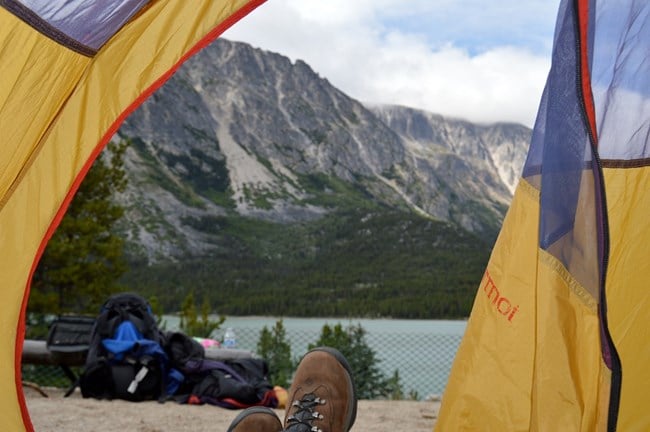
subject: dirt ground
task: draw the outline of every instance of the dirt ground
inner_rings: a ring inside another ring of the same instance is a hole
[[[205,431],[225,432],[233,419],[239,412],[211,406],[198,406],[180,405],[172,402],[164,403],[152,402],[102,401],[82,398],[78,390],[68,398],[63,398],[63,391],[58,389],[43,389],[48,397],[43,396],[33,389],[25,388],[25,396],[34,429],[39,432],[107,432],[111,431],[130,432],[191,432]],[[358,404],[358,411],[356,420],[352,432],[431,432],[438,414],[439,402],[361,400]],[[282,420],[285,410],[276,410]]]

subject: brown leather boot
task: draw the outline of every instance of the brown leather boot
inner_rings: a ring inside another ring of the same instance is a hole
[[[302,359],[296,371],[289,394],[289,400],[284,423],[286,432],[347,432],[353,425],[356,417],[357,401],[350,368],[344,356],[337,350],[327,347],[319,347],[308,352]]]
[[[265,407],[250,407],[241,412],[233,421],[226,432],[282,432],[282,424],[276,414],[272,409]]]

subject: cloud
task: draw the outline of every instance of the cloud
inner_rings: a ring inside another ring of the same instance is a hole
[[[350,96],[367,103],[399,104],[478,122],[513,121],[532,126],[549,68],[553,15],[547,11],[546,26],[539,24],[541,10],[553,10],[538,0],[500,0],[499,6],[487,13],[485,3],[474,0],[354,0],[329,0],[325,2],[310,0],[272,0],[263,5],[223,35],[227,38],[250,43],[254,46],[306,61],[318,73]],[[511,33],[505,35],[502,28],[508,28]],[[526,25],[530,27],[528,33],[521,27]]]

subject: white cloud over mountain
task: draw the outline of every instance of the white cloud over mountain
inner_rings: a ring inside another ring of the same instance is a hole
[[[557,5],[546,0],[500,0],[496,5],[474,0],[356,0],[352,2],[345,0],[270,0],[224,34],[226,38],[248,42],[255,46],[308,62],[319,74],[347,93],[363,102],[401,104],[478,122],[513,121],[532,126],[550,65],[550,54],[554,21]]]

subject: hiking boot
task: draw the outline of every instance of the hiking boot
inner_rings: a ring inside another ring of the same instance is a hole
[[[282,432],[282,425],[279,418],[271,408],[257,406],[248,408],[243,411],[236,417],[228,428],[227,432]]]
[[[350,368],[344,356],[337,350],[327,347],[319,347],[308,352],[302,359],[297,369],[290,389],[287,409],[284,423],[286,432],[348,432],[356,419],[357,401]]]

